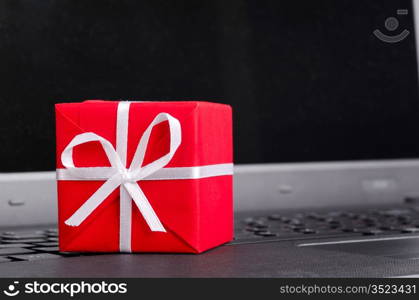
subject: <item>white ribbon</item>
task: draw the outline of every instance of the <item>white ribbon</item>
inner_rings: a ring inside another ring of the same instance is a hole
[[[164,168],[170,161],[181,143],[181,127],[180,122],[169,114],[165,113],[158,114],[145,131],[140,140],[129,168],[126,167],[127,142],[129,113],[130,102],[119,102],[117,116],[116,151],[108,140],[92,132],[83,133],[75,136],[62,153],[61,160],[65,169],[57,169],[57,180],[107,180],[64,224],[71,226],[79,226],[114,190],[120,187],[120,233],[119,244],[121,252],[131,252],[131,213],[132,199],[140,211],[151,231],[158,232],[166,232],[166,231],[137,182],[141,180],[162,180],[185,179],[194,179],[217,176],[233,175],[233,164],[221,164],[191,167]],[[110,163],[111,167],[75,167],[73,160],[73,148],[79,145],[94,141],[100,142]],[[148,143],[153,127],[164,121],[168,121],[170,136],[170,146],[167,154],[146,165],[142,166]]]

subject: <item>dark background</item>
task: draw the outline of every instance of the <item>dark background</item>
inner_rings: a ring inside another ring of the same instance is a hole
[[[419,104],[417,92],[417,74],[411,4],[409,0],[392,0],[244,1],[135,1],[113,0],[90,1],[64,0],[0,0],[0,171],[54,170],[54,126],[53,103],[89,99],[168,100],[206,100],[231,104],[234,110],[235,126],[235,163],[248,163],[375,159],[419,157]],[[407,39],[397,44],[385,44],[373,36],[372,31],[377,28],[392,36],[406,28],[412,32]],[[384,19],[394,15],[400,22],[400,28],[391,34],[384,27]],[[409,8],[409,16],[396,16],[397,8]]]

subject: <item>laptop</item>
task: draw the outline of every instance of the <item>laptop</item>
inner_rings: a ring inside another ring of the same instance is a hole
[[[383,0],[255,1],[213,1],[202,3],[168,3],[125,1],[92,1],[80,3],[66,0],[44,2],[24,1],[2,2],[0,12],[1,105],[0,134],[1,155],[0,170],[0,277],[382,277],[419,276],[419,113],[417,49],[419,16],[419,3],[406,0]],[[235,124],[235,237],[232,242],[199,255],[183,254],[106,254],[62,253],[58,252],[55,179],[54,126],[53,103],[68,101],[81,101],[87,99],[162,100],[208,100],[233,105]]]

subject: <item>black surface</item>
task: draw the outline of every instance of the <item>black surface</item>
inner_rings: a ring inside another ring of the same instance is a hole
[[[53,108],[55,102],[91,99],[172,100],[209,100],[233,104],[235,123],[235,162],[240,163],[397,158],[419,157],[419,141],[416,137],[419,108],[411,1],[395,0],[246,1],[214,1],[44,0],[5,0],[0,2],[0,130],[0,172],[11,171],[53,170],[55,158]],[[407,39],[397,44],[385,44],[373,36],[373,30],[379,28],[385,33],[384,22],[388,16],[398,17],[400,24],[397,33],[405,28],[412,32]],[[408,8],[408,16],[397,16],[395,11],[400,8]]]
[[[296,247],[290,242],[251,244],[228,246],[223,246],[200,255],[141,254],[124,255],[126,254],[77,257],[62,259],[51,259],[39,261],[1,263],[0,276],[7,277],[102,277],[106,278],[117,277],[384,277],[419,273],[419,260],[406,260],[384,257],[323,250],[307,247]]]
[[[242,229],[247,228],[250,216],[257,220],[269,215],[272,222],[280,222],[285,219],[292,221],[296,214],[291,212],[271,213],[262,212],[257,214],[236,214],[236,237],[233,242],[199,255],[191,254],[124,254],[60,253],[57,248],[58,243],[50,239],[56,239],[57,233],[56,229],[34,228],[10,228],[4,231],[0,245],[6,240],[20,246],[13,248],[0,248],[0,277],[87,277],[91,276],[106,277],[349,277],[382,277],[415,274],[419,274],[419,235],[414,233],[402,233],[390,230],[371,236],[356,232],[322,232],[307,234],[297,232],[291,236],[276,233],[275,237],[243,233]],[[311,219],[332,216],[336,218],[342,214],[354,217],[358,215],[367,216],[387,215],[391,218],[410,217],[413,223],[419,220],[416,214],[417,209],[405,207],[382,207],[373,211],[360,208],[312,211],[298,212],[299,217],[306,216]],[[34,242],[23,247],[20,237],[24,239],[34,234],[41,235],[46,242]],[[312,246],[299,246],[305,244],[326,242],[337,244]],[[271,223],[266,218],[264,222],[270,230],[274,231]],[[352,243],[347,241],[359,240],[364,242]],[[392,241],[377,241],[384,238]],[[15,235],[15,239],[8,238]],[[25,255],[22,251],[29,251]]]

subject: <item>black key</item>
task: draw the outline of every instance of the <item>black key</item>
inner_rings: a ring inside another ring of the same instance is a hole
[[[41,247],[31,248],[36,251],[49,252],[58,252],[59,250],[58,246],[54,246],[50,247]]]
[[[301,232],[305,234],[312,234],[316,233],[316,231],[312,229],[308,228],[305,229],[301,231]]]
[[[294,229],[296,228],[300,228],[300,229],[305,227],[306,226],[302,223],[298,223],[300,224],[293,224],[289,226]]]
[[[294,226],[293,231],[298,232],[300,232],[304,230],[306,228],[302,227],[295,227]]]
[[[301,219],[305,218],[304,217],[304,214],[300,213],[298,213],[294,215],[294,218]]]
[[[263,231],[261,232],[255,232],[255,234],[261,236],[265,237],[269,237],[276,236],[276,234],[268,231]]]
[[[60,258],[61,256],[55,254],[47,253],[34,253],[36,254],[17,255],[13,255],[8,257],[18,260],[25,261],[31,261],[38,260],[49,259]]]
[[[372,218],[371,218],[368,217],[361,220],[365,223],[376,223],[377,220]]]
[[[355,232],[357,232],[357,229],[353,228],[342,228],[342,232],[350,233]]]
[[[261,228],[249,227],[245,229],[250,232],[257,232],[266,231],[266,229]]]
[[[351,212],[345,212],[342,214],[343,217],[352,218],[350,219],[354,218],[355,214]]]
[[[2,237],[4,239],[22,240],[25,239],[32,239],[45,238],[45,234],[41,233],[31,233],[27,234],[3,234]]]
[[[407,215],[411,213],[411,211],[407,209],[389,209],[391,210],[386,210],[379,212],[383,215],[388,216],[399,217],[397,216]]]
[[[82,254],[83,253],[77,252],[59,252],[58,254],[61,256],[71,257],[74,256],[81,256]],[[253,235],[250,237],[256,238],[258,238]],[[100,253],[99,253],[95,253],[93,254],[100,255]],[[85,255],[87,254],[85,253],[83,254]]]
[[[403,233],[419,233],[419,228],[412,227],[408,227],[406,228],[402,228],[401,231]]]
[[[324,216],[319,215],[316,220],[320,222],[325,222],[327,218],[328,217]]]
[[[410,221],[411,219],[411,217],[407,215],[400,215],[402,216],[398,216],[397,219],[401,221]]]
[[[47,241],[53,241],[58,242],[58,238],[54,237],[48,237]]]
[[[382,233],[384,232],[380,230],[376,230],[372,229],[370,230],[368,230],[362,231],[363,236],[364,235],[377,235]]]
[[[341,217],[343,214],[343,212],[339,211],[331,211],[333,212],[329,212],[328,215],[328,216],[333,217]]]
[[[311,212],[307,214],[307,218],[313,219],[317,219],[319,215],[320,214],[313,212]]]
[[[0,256],[4,256],[8,255],[19,254],[34,253],[35,251],[29,249],[21,248],[2,248],[4,249],[0,249]]]
[[[379,230],[388,231],[395,230],[395,227],[391,226],[384,225],[377,228],[381,229]]]
[[[295,218],[294,218],[290,220],[289,224],[294,225],[302,225],[302,223],[299,219]]]
[[[249,226],[260,228],[266,228],[267,226],[267,225],[264,221],[260,220],[250,219],[245,219],[245,223]]]
[[[291,219],[287,217],[282,217],[281,220],[283,223],[290,223],[291,221]]]
[[[419,204],[419,197],[417,196],[408,196],[404,198],[404,202],[410,204]]]
[[[254,218],[245,218],[244,221],[244,223],[249,224],[249,225],[255,222]]]
[[[16,232],[8,231],[7,232],[3,232],[2,235],[12,235],[16,234]]]
[[[349,213],[348,215],[348,219],[349,218],[353,220],[356,220],[360,218],[360,215],[359,215],[355,213]]]
[[[44,242],[47,240],[43,239],[30,239],[14,240],[4,240],[3,238],[2,243],[12,244],[27,243],[35,243]]]
[[[0,263],[6,262],[10,262],[11,260],[9,258],[5,257],[0,257]]]
[[[269,226],[263,223],[257,223],[252,225],[253,227],[261,229],[266,228]]]
[[[342,223],[338,220],[332,218],[328,218],[327,220],[326,218],[326,222],[329,224],[338,224]]]
[[[0,249],[5,248],[19,248],[34,247],[34,245],[21,243],[19,244],[0,244]]]
[[[58,242],[43,242],[39,243],[35,243],[36,246],[47,247],[58,246]]]
[[[276,214],[273,214],[267,217],[269,218],[267,219],[272,220],[281,220],[282,217],[280,215]]]

